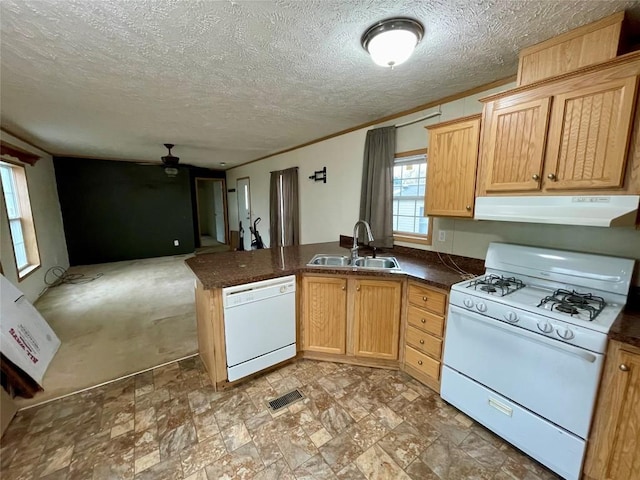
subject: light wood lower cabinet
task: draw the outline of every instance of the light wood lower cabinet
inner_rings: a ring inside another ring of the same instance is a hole
[[[353,277],[305,275],[302,281],[301,334],[303,355],[310,358],[323,358],[340,361],[340,356],[344,360],[382,361],[382,365],[397,365],[399,350],[400,318],[402,291],[402,280],[382,280],[364,277]],[[326,353],[336,357],[323,357]]]
[[[304,277],[302,281],[303,299],[302,350],[334,354],[346,354],[347,298],[347,279],[339,277]]]
[[[356,279],[355,284],[354,341],[354,352],[355,356],[394,360],[398,360],[400,322],[401,294],[401,283],[396,281],[366,280]]]
[[[440,379],[444,337],[447,300],[447,293],[416,282],[408,281],[408,299],[406,328],[404,334],[404,353],[402,367],[407,373],[438,392],[440,391]]]
[[[640,349],[615,341],[610,341],[591,434],[584,471],[587,480],[634,480],[640,478]]]

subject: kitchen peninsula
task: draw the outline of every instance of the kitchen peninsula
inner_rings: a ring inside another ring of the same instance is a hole
[[[292,275],[297,277],[297,304],[296,341],[298,357],[390,368],[402,368],[435,390],[439,389],[440,365],[448,289],[463,278],[457,270],[444,264],[434,252],[397,247],[390,252],[400,262],[401,272],[389,272],[377,270],[326,266],[311,267],[306,264],[318,253],[348,255],[348,237],[342,237],[341,241],[270,249],[202,255],[187,259],[186,263],[196,276],[195,292],[199,350],[212,382],[217,389],[234,385],[228,379],[222,289]],[[482,272],[483,260],[455,256],[455,263],[471,275]]]

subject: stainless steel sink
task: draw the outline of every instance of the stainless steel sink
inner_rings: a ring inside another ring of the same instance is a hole
[[[335,255],[317,254],[312,259],[308,264],[310,266],[336,266],[343,267],[351,265],[351,259],[346,256]]]
[[[374,258],[370,256],[364,257],[359,257],[354,264],[349,256],[322,254],[316,254],[307,265],[312,266],[341,267],[348,267],[352,268],[376,270],[399,271],[401,270],[396,257],[380,257]]]
[[[392,270],[394,269],[399,270],[400,268],[397,259],[394,257],[379,257],[375,258],[371,257],[364,257],[356,260],[354,266],[365,268],[377,269]]]

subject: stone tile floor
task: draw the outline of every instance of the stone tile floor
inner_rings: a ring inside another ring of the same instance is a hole
[[[18,413],[2,439],[0,472],[3,480],[42,478],[47,479],[175,479],[206,480],[229,479],[283,480],[322,479],[399,479],[432,480],[466,479],[525,480],[550,479],[556,476],[444,402],[437,394],[401,372],[302,360],[225,392],[214,391],[198,357],[194,357]],[[275,414],[268,410],[265,401],[298,387],[307,397]]]

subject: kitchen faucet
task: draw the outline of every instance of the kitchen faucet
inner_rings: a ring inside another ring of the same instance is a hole
[[[369,243],[375,240],[371,232],[371,228],[368,222],[364,220],[360,220],[355,223],[353,233],[353,245],[351,251],[351,255],[352,265],[357,260],[358,256],[358,243],[359,229],[360,225],[364,225],[367,235]]]

